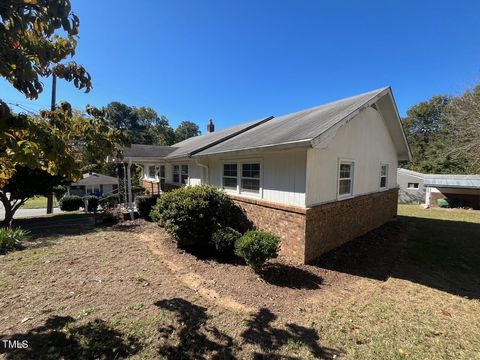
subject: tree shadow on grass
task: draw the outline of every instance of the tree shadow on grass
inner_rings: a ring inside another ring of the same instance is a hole
[[[265,265],[260,274],[263,280],[270,284],[282,287],[285,287],[295,289],[319,289],[323,281],[323,278],[313,273],[297,267],[279,263]]]
[[[247,327],[241,334],[238,342],[214,326],[207,324],[210,318],[207,313],[207,309],[180,298],[174,298],[159,301],[154,304],[160,308],[174,313],[176,318],[174,324],[161,328],[160,332],[164,340],[159,350],[159,355],[171,359],[235,359],[235,353],[242,350],[242,345],[249,344],[257,346],[261,349],[253,353],[253,359],[300,359],[300,357],[279,355],[274,352],[282,351],[281,347],[291,344],[306,348],[315,358],[324,359],[332,358],[339,353],[333,350],[320,347],[319,343],[319,337],[316,330],[291,323],[286,324],[286,329],[275,328],[272,324],[278,317],[265,308],[261,309],[249,319],[245,321],[243,326]]]
[[[28,341],[28,348],[20,349],[9,349],[2,346],[0,350],[5,359],[20,360],[29,359],[122,359],[135,354],[141,350],[141,344],[136,338],[124,335],[111,327],[104,321],[99,319],[80,325],[75,324],[75,319],[71,317],[51,316],[44,324],[25,333],[19,333],[8,336],[1,336],[0,341],[7,340]]]
[[[262,352],[255,352],[253,359],[296,359],[300,358],[287,355],[280,355],[273,353],[280,350],[283,347],[289,344],[295,344],[295,346],[302,346],[307,348],[311,355],[318,359],[331,359],[340,353],[332,349],[324,348],[319,345],[319,338],[317,330],[291,323],[286,323],[286,329],[281,329],[273,327],[271,323],[278,318],[269,309],[262,308],[246,322],[247,328],[241,335],[242,339],[249,344],[258,345]]]
[[[234,358],[232,351],[233,345],[233,339],[216,328],[211,326],[207,325],[208,316],[206,308],[195,305],[181,298],[172,298],[174,299],[162,300],[155,303],[159,308],[173,312],[176,317],[176,327],[172,325],[160,328],[160,333],[163,338],[167,339],[173,337],[178,338],[177,345],[167,344],[162,345],[159,350],[159,355],[163,356],[169,359],[208,359],[212,358],[217,359],[230,359]]]
[[[454,294],[466,297],[480,299],[480,231],[480,224],[467,222],[400,216],[397,223],[386,224],[380,228],[369,233],[323,255],[315,264],[320,267],[332,270],[384,281],[391,277],[403,279]]]

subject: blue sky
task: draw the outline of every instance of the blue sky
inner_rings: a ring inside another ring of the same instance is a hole
[[[401,115],[412,105],[437,94],[451,94],[458,93],[480,81],[480,31],[480,1],[313,1],[221,1],[87,0],[72,0],[73,10],[81,19],[79,46],[75,60],[87,67],[93,77],[94,89],[88,94],[82,93],[69,84],[61,81],[58,87],[58,100],[67,100],[79,109],[88,104],[103,106],[114,100],[137,106],[149,106],[168,117],[173,127],[183,120],[195,121],[204,132],[208,119],[213,117],[218,129],[269,115],[281,115],[388,85],[392,86]],[[3,80],[0,81],[0,98],[34,109],[50,106],[50,79],[44,82],[45,90],[38,101],[30,102]]]

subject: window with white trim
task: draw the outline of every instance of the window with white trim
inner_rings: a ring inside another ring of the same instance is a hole
[[[173,165],[173,182],[177,184],[187,184],[188,178],[188,165]]]
[[[156,167],[153,165],[149,166],[148,167],[148,174],[147,172],[148,178],[152,179],[155,179],[156,175]]]
[[[160,186],[161,190],[164,190],[165,178],[165,165],[160,165],[159,170],[159,174]]]
[[[222,165],[224,166],[223,167],[222,188],[228,190],[237,190],[238,180],[238,167],[237,163],[226,163]]]
[[[241,166],[240,189],[240,192],[259,194],[260,192],[260,163],[242,163]]]
[[[347,197],[353,195],[353,186],[354,166],[354,162],[350,161],[340,161],[339,165],[338,182],[338,197]]]
[[[388,184],[388,168],[389,168],[388,164],[383,164],[381,165],[380,180],[380,188],[383,189],[387,188]]]
[[[408,184],[407,188],[410,189],[419,189],[419,183],[408,183]]]

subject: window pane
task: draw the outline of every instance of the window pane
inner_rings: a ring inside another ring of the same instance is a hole
[[[154,178],[156,174],[155,173],[155,166],[149,166],[148,170],[148,174],[150,178]]]
[[[387,178],[383,176],[382,176],[380,180],[380,187],[382,188],[386,187],[387,183]]]
[[[350,178],[351,176],[351,164],[340,164],[340,178]]]
[[[237,175],[237,164],[224,164],[224,176],[229,176],[236,177]]]
[[[182,173],[181,178],[182,182],[180,183],[184,184],[187,184],[188,177],[189,176]]]
[[[173,172],[176,173],[174,172],[178,173],[179,171],[179,165],[173,165]]]
[[[237,185],[237,178],[235,177],[224,177],[223,180],[223,187],[225,188],[229,188],[236,189]]]
[[[160,167],[160,176],[161,178],[165,178],[165,167],[166,166],[162,165]]]
[[[245,190],[249,192],[253,192],[258,193],[259,191],[260,185],[260,181],[256,179],[242,179],[241,183],[242,189],[243,190]]]
[[[179,183],[179,175],[178,173],[174,173],[173,176],[173,182],[175,183]]]
[[[182,174],[188,174],[188,165],[183,165],[182,164],[181,169]]]
[[[387,172],[388,166],[386,165],[382,165],[381,170],[381,176],[386,176],[388,171]]]
[[[340,180],[339,183],[339,195],[344,195],[351,194],[351,180],[349,179],[345,180]]]
[[[242,177],[259,178],[260,178],[260,164],[258,163],[254,163],[252,164],[242,164]]]

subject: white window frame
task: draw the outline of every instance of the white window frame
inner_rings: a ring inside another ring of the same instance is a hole
[[[354,192],[354,188],[355,166],[355,161],[352,159],[339,159],[337,169],[337,199],[344,199],[353,197]],[[340,173],[341,165],[343,165],[344,164],[351,165],[351,169],[350,176],[349,178],[342,178],[340,177]],[[340,182],[343,180],[350,180],[350,192],[345,194],[340,194]]]
[[[89,195],[92,194],[92,195],[98,192],[99,194],[101,191],[101,185],[99,184],[97,185],[85,185],[85,193]],[[97,186],[98,191],[95,191],[95,189]]]
[[[155,180],[156,180],[156,173],[157,169],[155,165],[151,164],[147,164],[149,165],[146,165],[146,179]],[[153,178],[150,174],[150,170],[153,166],[154,170],[154,175]]]
[[[249,159],[230,159],[222,160],[221,165],[221,188],[228,193],[251,197],[259,198],[263,198],[263,159],[255,158]],[[260,178],[251,178],[259,181],[259,192],[254,192],[246,190],[242,190],[241,184],[242,178],[247,179],[250,179],[242,177],[242,170],[243,164],[259,164],[260,168]],[[237,185],[236,189],[230,188],[225,188],[223,179],[224,179],[224,164],[237,164]]]
[[[412,190],[419,190],[420,187],[420,183],[418,182],[407,182],[407,189]],[[411,184],[415,184],[418,186],[416,187],[412,187],[408,186]]]
[[[380,166],[380,181],[379,186],[381,190],[383,190],[388,189],[389,183],[389,164],[387,163],[381,163]],[[381,184],[382,178],[385,178],[385,186],[382,187]],[[384,175],[382,175],[382,168],[385,167],[386,167],[386,174]]]
[[[221,188],[227,192],[232,192],[239,193],[239,185],[240,187],[239,180],[239,163],[236,161],[224,161],[226,162],[222,162],[221,169]],[[236,175],[235,177],[231,176],[225,176],[224,173],[224,169],[225,165],[235,165],[236,167]],[[235,188],[229,187],[225,187],[224,180],[224,178],[235,178],[236,180],[236,186]]]
[[[173,164],[172,167],[172,182],[173,184],[182,185],[188,185],[189,181],[189,174],[190,168],[188,164]],[[179,180],[177,183],[174,179],[175,175],[175,166],[178,166],[178,172]],[[185,183],[182,182],[182,176],[185,175],[187,176],[186,179]],[[183,173],[183,167],[185,166],[188,168],[187,169],[186,173]]]

